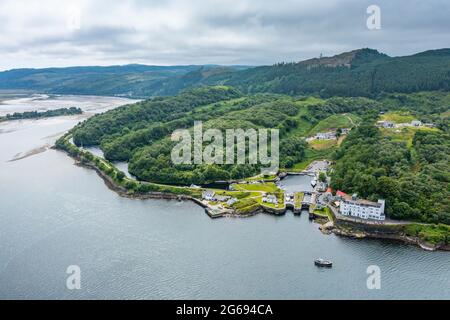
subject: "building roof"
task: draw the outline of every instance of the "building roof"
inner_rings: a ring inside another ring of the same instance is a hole
[[[343,198],[350,197],[349,195],[344,192],[340,190],[338,190],[337,189],[336,196],[343,197]]]
[[[203,196],[214,196],[215,194],[215,192],[211,190],[206,190],[202,192]]]
[[[384,205],[384,200],[379,200],[379,202],[375,202],[364,199],[354,199],[351,197],[344,197],[344,202],[347,203],[354,204],[362,206],[368,206],[377,207],[381,207],[383,203]]]

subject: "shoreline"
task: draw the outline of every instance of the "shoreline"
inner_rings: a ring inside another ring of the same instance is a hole
[[[118,185],[114,182],[112,178],[107,175],[93,164],[86,163],[82,163],[78,158],[72,156],[63,150],[59,150],[69,155],[75,161],[74,165],[84,168],[94,170],[97,174],[104,182],[107,187],[112,191],[124,198],[139,200],[157,199],[164,200],[191,201],[203,208],[204,208],[206,213],[212,218],[225,217],[225,216],[232,217],[246,217],[255,215],[257,212],[245,215],[241,215],[236,213],[229,212],[228,215],[223,214],[219,216],[214,216],[207,211],[213,209],[213,208],[209,206],[200,200],[194,197],[187,195],[180,194],[180,195],[175,194],[166,192],[154,192],[150,191],[145,193],[131,193],[126,189]]]
[[[332,213],[334,221],[329,221],[321,225],[319,228],[323,234],[334,234],[338,236],[356,239],[367,239],[386,240],[397,241],[409,245],[413,245],[427,251],[450,251],[450,244],[441,243],[437,244],[428,243],[416,236],[409,236],[404,232],[403,228],[409,224],[387,225],[372,225],[360,222],[351,221],[337,217]]]
[[[339,228],[334,228],[331,232],[336,235],[349,238],[360,239],[388,240],[400,242],[404,244],[411,245],[418,247],[426,251],[450,251],[450,245],[442,244],[438,244],[436,245],[422,241],[419,237],[412,237],[402,234],[390,234],[374,233],[366,232],[350,231]]]
[[[74,165],[84,168],[94,170],[97,174],[104,182],[107,187],[122,197],[130,199],[141,200],[155,199],[185,201],[191,201],[205,209],[205,211],[211,218],[228,217],[245,218],[254,216],[260,213],[267,213],[275,215],[284,215],[288,210],[286,207],[278,209],[261,206],[253,211],[243,214],[239,214],[234,210],[230,210],[220,215],[214,215],[207,211],[216,209],[210,206],[209,206],[199,199],[188,195],[180,195],[164,192],[131,193],[124,188],[116,184],[111,177],[108,176],[94,165],[86,163],[82,163],[79,159],[68,155],[75,160]]]
[[[124,187],[119,185],[109,176],[95,165],[91,163],[83,162],[81,156],[72,154],[68,151],[55,145],[51,148],[64,152],[70,157],[75,160],[75,165],[93,170],[97,173],[111,191],[115,192],[120,196],[126,198],[139,200],[154,199],[185,201],[191,201],[205,209],[205,213],[211,218],[229,217],[244,218],[254,216],[260,213],[266,213],[279,216],[286,214],[287,211],[292,209],[295,215],[295,208],[289,208],[285,205],[281,208],[271,208],[260,205],[252,211],[241,214],[237,213],[235,209],[229,209],[216,213],[217,208],[212,207],[191,195],[166,192],[148,191],[144,193],[140,192],[130,192]],[[386,225],[378,225],[378,230],[370,230],[370,224],[351,222],[337,218],[332,211],[333,221],[328,218],[321,217],[314,214],[309,216],[320,225],[318,229],[325,235],[333,233],[333,234],[349,238],[364,239],[392,240],[419,247],[424,250],[429,251],[435,251],[439,250],[446,251],[450,251],[450,244],[432,244],[424,242],[418,237],[413,237],[405,235],[401,230],[397,230]],[[290,174],[285,172],[283,178]],[[319,224],[325,220],[327,223]]]

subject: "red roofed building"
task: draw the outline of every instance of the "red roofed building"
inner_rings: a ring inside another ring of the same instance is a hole
[[[333,192],[332,188],[328,187],[324,195],[324,199],[327,201],[330,201],[333,197],[332,190]]]
[[[343,192],[339,190],[336,192],[336,196],[344,198],[346,198],[350,197],[349,195],[344,192]]]

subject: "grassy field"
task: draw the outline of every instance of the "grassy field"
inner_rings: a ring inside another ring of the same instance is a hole
[[[276,193],[279,201],[277,205],[270,203],[263,203],[263,197],[260,193],[256,193],[256,197],[255,195],[244,199],[240,199],[240,200],[231,206],[240,214],[244,214],[252,212],[259,208],[259,207],[264,206],[270,208],[282,208],[284,204],[283,200],[284,194],[277,189]]]
[[[236,184],[235,186],[237,190],[246,191],[258,191],[270,193],[274,193],[279,191],[280,189],[272,182],[267,182],[269,183],[265,183],[261,184],[262,183],[254,184]]]
[[[441,112],[441,117],[444,118],[449,118],[450,116],[450,110],[447,111],[442,113]]]
[[[246,181],[272,181],[276,179],[278,177],[275,175],[258,175],[256,176],[244,179]]]
[[[385,121],[392,121],[396,123],[409,123],[414,120],[416,120],[416,117],[415,117],[408,112],[389,112],[380,116],[380,120]]]
[[[302,204],[302,202],[304,198],[304,193],[300,192],[296,192],[295,194],[294,192],[294,205],[296,208],[300,208]]]
[[[218,108],[218,106],[231,109],[236,104],[243,102],[248,98],[244,97],[240,97],[242,98],[231,99],[226,101],[222,101],[210,104],[205,106],[200,107],[195,111],[199,113],[202,112],[207,112]],[[192,113],[192,112],[193,111],[189,112]]]
[[[289,132],[287,136],[295,136],[306,137],[313,126],[313,122],[312,124],[311,121],[307,121],[304,117],[308,118],[312,116],[308,108],[308,107],[313,106],[324,104],[325,100],[319,98],[313,97],[306,97],[308,98],[303,98],[294,102],[299,108],[298,114],[294,118],[297,122],[297,127]]]
[[[314,140],[309,142],[310,147],[314,149],[315,150],[324,150],[329,149],[336,146],[338,142],[337,140]]]
[[[292,130],[288,133],[288,136],[291,136],[306,137],[313,126],[313,124],[309,121],[304,118],[305,117],[307,118],[311,116],[309,111],[308,108],[304,107],[300,107],[298,114],[293,118],[297,121],[297,127]]]
[[[325,218],[328,218],[328,216],[326,212],[324,211],[326,210],[321,210],[315,209],[314,212],[315,215]]]
[[[325,103],[326,101],[320,98],[315,97],[311,96],[308,96],[308,97],[296,100],[295,103],[297,105],[301,107],[305,107],[317,105],[321,105]]]
[[[253,212],[259,208],[260,204],[256,200],[252,198],[247,198],[249,199],[243,199],[239,201],[232,205],[233,209],[235,209],[238,214],[247,214]]]
[[[351,114],[337,114],[329,117],[323,120],[321,120],[318,124],[313,127],[309,134],[311,136],[319,132],[326,132],[332,129],[345,128],[351,128],[361,120],[358,116]]]
[[[259,192],[241,191],[231,191],[220,189],[209,189],[207,190],[212,190],[214,191],[216,195],[224,196],[228,196],[239,199],[243,199],[245,198],[252,197],[260,195],[260,193]]]
[[[421,127],[406,127],[402,128],[398,128],[400,129],[393,128],[385,129],[387,128],[381,129],[383,135],[387,137],[389,137],[395,141],[401,141],[406,142],[406,143],[408,147],[412,147],[412,143],[414,136],[417,131],[438,131],[440,130],[435,128]]]
[[[324,208],[320,210],[316,209],[315,208],[314,213],[315,215],[328,219],[329,221],[333,221],[333,217],[331,213],[329,208],[327,207]]]
[[[307,167],[311,164],[313,160],[305,160],[305,161],[295,164],[294,167],[289,169],[289,171],[296,172],[298,172],[306,170]]]

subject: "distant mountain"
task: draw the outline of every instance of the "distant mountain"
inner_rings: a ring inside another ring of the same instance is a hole
[[[205,85],[224,85],[236,87],[245,93],[269,92],[294,95],[317,94],[324,97],[336,96],[373,96],[383,92],[394,92],[407,93],[421,91],[450,89],[450,49],[431,50],[409,56],[399,57],[391,57],[376,50],[365,48],[344,53],[331,57],[321,57],[293,63],[281,63],[271,66],[263,66],[259,67],[206,65],[202,66],[173,66],[169,67],[159,66],[134,65],[103,67],[84,67],[37,69],[22,69],[0,72],[0,89],[28,89],[48,93],[72,94],[115,95],[134,97],[143,97],[175,95],[188,88]]]
[[[211,65],[197,66],[193,65],[183,66],[153,66],[135,64],[131,65],[100,67],[99,66],[37,69],[16,69],[0,72],[0,90],[9,90],[20,89],[38,91],[43,93],[66,94],[107,95],[115,95],[133,97],[145,97],[163,95],[173,95],[188,87],[194,86],[203,79],[218,73],[227,73],[245,69],[245,66],[233,66],[227,67]]]

